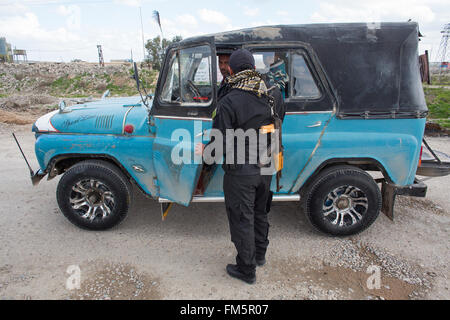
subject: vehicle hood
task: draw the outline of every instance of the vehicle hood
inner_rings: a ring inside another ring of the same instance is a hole
[[[126,118],[133,109],[139,110],[145,120],[146,116],[146,109],[140,97],[122,97],[120,98],[110,98],[71,106],[66,108],[64,112],[57,110],[45,115],[37,120],[32,131],[41,132],[53,132],[74,133],[97,134],[122,134]],[[140,124],[129,123],[135,126]]]

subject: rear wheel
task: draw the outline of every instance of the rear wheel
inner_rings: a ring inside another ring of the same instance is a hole
[[[69,169],[63,176],[59,182],[57,190],[57,198],[58,204],[63,214],[74,224],[81,228],[93,230],[103,230],[111,228],[121,222],[126,217],[131,200],[131,186],[128,180],[117,167],[105,161],[91,160],[78,163]]]
[[[308,218],[314,227],[323,232],[331,235],[340,236],[346,236],[356,234],[368,228],[376,219],[379,214],[381,207],[381,192],[377,185],[371,176],[362,170],[356,167],[340,165],[325,170],[318,175],[309,185],[303,193],[305,198],[304,206]]]

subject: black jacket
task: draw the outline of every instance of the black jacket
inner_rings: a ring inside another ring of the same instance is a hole
[[[251,175],[260,174],[260,167],[254,163],[249,163],[250,153],[256,148],[249,148],[249,142],[246,138],[245,145],[245,164],[237,164],[237,151],[236,140],[234,146],[234,153],[235,157],[232,164],[226,163],[226,129],[241,129],[246,132],[249,129],[255,129],[257,133],[260,127],[268,124],[273,123],[269,103],[269,99],[265,96],[259,97],[254,93],[238,89],[228,89],[226,94],[222,96],[218,103],[215,116],[213,120],[213,128],[221,131],[224,138],[224,163],[223,167],[224,171],[230,174],[247,175]],[[274,109],[280,119],[284,120],[285,111],[280,89],[276,88],[269,92],[275,99]]]
[[[218,101],[219,101],[231,90],[229,86],[225,83],[225,79],[223,79],[218,89],[217,96]]]

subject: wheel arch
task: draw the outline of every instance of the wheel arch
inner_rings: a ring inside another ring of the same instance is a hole
[[[325,161],[321,163],[305,182],[299,190],[301,194],[303,190],[307,189],[309,184],[323,171],[335,166],[344,165],[348,165],[356,167],[361,169],[365,171],[380,171],[383,175],[384,179],[388,182],[392,183],[393,181],[385,168],[378,160],[371,158],[333,158]]]
[[[58,175],[62,174],[72,167],[76,164],[88,160],[101,160],[109,163],[117,167],[125,176],[131,183],[138,187],[141,192],[145,195],[148,195],[142,188],[135,180],[125,167],[114,157],[110,155],[106,154],[62,154],[54,156],[49,162],[45,171],[48,174],[48,180],[52,179]]]

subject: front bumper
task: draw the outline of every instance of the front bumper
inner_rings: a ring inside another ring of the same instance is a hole
[[[37,171],[32,174],[31,175],[31,179],[33,186],[37,185],[47,174],[40,169],[37,170]]]

